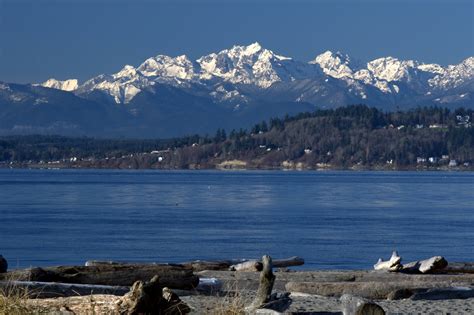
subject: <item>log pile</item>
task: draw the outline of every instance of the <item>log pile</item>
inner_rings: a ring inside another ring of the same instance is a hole
[[[383,261],[381,257],[374,266],[374,270],[385,270],[393,272],[418,273],[422,273],[422,274],[439,272],[444,270],[448,265],[448,263],[444,257],[440,256],[436,256],[423,260],[412,262],[405,264],[406,265],[401,264],[401,258],[395,250],[391,257],[388,261]]]
[[[263,267],[263,264],[261,260],[251,259],[234,259],[230,260],[224,260],[208,261],[200,260],[183,262],[178,264],[191,269],[195,272],[198,272],[207,270],[224,271],[228,270],[235,271],[261,271]],[[275,259],[273,262],[273,267],[278,268],[284,268],[294,266],[299,266],[304,265],[304,259],[297,256],[293,256],[285,259]],[[85,262],[85,266],[124,265],[129,265],[134,263],[127,262],[103,261],[90,260]],[[151,264],[156,265],[156,262]]]
[[[199,277],[193,274],[193,270],[180,265],[159,265],[147,264],[143,265],[135,264],[131,265],[110,265],[88,266],[66,266],[39,268],[32,268],[21,270],[16,270],[0,274],[0,280],[6,281],[13,279],[21,281],[55,282],[77,284],[105,285],[112,286],[131,286],[137,281],[147,281],[157,275],[160,277],[160,283],[164,286],[176,289],[184,289],[186,290],[195,288],[199,282]]]

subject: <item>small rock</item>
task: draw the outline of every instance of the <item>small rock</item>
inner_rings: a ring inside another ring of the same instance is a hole
[[[342,305],[342,309],[343,315],[385,315],[383,308],[373,302],[366,299],[354,296],[348,294],[344,294],[340,299]]]
[[[7,260],[1,255],[0,256],[0,273],[4,273],[7,272],[8,266]]]

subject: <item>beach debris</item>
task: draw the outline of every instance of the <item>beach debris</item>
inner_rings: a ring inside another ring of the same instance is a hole
[[[1,255],[0,256],[0,273],[4,273],[7,272],[8,267],[8,263],[6,259]]]
[[[403,265],[402,269],[400,271],[407,273],[423,273],[421,274],[432,273],[442,271],[448,266],[448,263],[444,257],[440,256],[435,256],[428,259],[408,263]]]
[[[350,294],[373,300],[386,299],[394,300],[395,299],[402,299],[411,297],[415,293],[425,291],[429,289],[453,287],[452,279],[444,279],[440,277],[436,279],[432,278],[425,281],[417,279],[410,280],[409,277],[402,277],[406,280],[400,280],[395,277],[389,278],[383,277],[377,280],[365,281],[363,279],[353,282],[300,282],[290,281],[285,286],[286,291],[293,293],[307,294],[331,297],[340,297],[344,294]],[[465,281],[461,281],[455,286],[471,286],[472,279],[467,279]]]
[[[341,296],[340,300],[342,304],[342,309],[343,315],[385,315],[385,312],[382,307],[375,303],[367,299],[347,294]]]
[[[194,272],[198,272],[208,270],[224,271],[228,270],[235,271],[262,271],[262,261],[255,259],[231,259],[227,260],[218,260],[214,261],[202,260],[189,261],[176,264],[181,265],[187,268],[191,268]],[[304,264],[304,259],[297,256],[292,256],[292,257],[281,259],[277,259],[273,260],[273,267],[278,268],[284,268],[294,266],[300,266]],[[85,262],[85,266],[91,267],[98,266],[108,266],[112,265],[116,266],[123,265],[137,265],[137,263],[130,262],[108,261],[89,260]],[[150,265],[161,265],[157,263],[147,263]]]
[[[457,274],[461,273],[472,274],[474,273],[474,263],[472,262],[449,262],[449,263],[446,267],[441,270],[439,270],[443,273],[452,273]]]
[[[160,265],[156,264],[132,264],[128,265],[109,265],[87,266],[67,266],[36,268],[16,270],[0,274],[0,280],[15,279],[19,281],[31,281],[54,282],[82,284],[90,284],[120,286],[132,286],[137,280],[146,281],[156,275],[160,276],[160,281],[162,285],[175,289],[193,289],[199,284],[199,277],[193,273],[193,270],[180,265],[164,264]]]
[[[222,289],[223,283],[222,281],[216,278],[201,278],[200,277],[198,287],[197,285],[196,290],[200,292],[204,292],[213,293],[218,292]]]
[[[258,260],[245,260],[241,262],[233,265],[229,267],[229,270],[234,271],[261,271],[263,267],[263,262]],[[276,268],[282,268],[294,266],[300,266],[304,264],[304,259],[297,256],[293,256],[288,258],[282,259],[278,259],[272,260],[272,266]]]
[[[250,260],[241,263],[230,266],[229,270],[234,271],[261,271],[263,268],[263,264],[260,262],[256,260]]]
[[[392,254],[391,258],[387,261],[383,261],[381,257],[374,266],[374,270],[378,270],[399,271],[402,267],[401,263],[401,258],[398,254],[397,251],[393,251]]]
[[[275,275],[273,273],[273,269],[272,258],[265,254],[262,258],[262,269],[260,273],[259,286],[254,299],[252,303],[245,308],[246,312],[252,314],[258,309],[266,309],[275,311],[279,312],[283,311],[288,308],[291,303],[291,300],[288,293],[276,293],[272,294],[273,287],[275,279]]]
[[[430,258],[424,260],[416,261],[405,264],[401,264],[401,260],[402,258],[398,255],[397,251],[393,251],[391,258],[387,261],[383,261],[380,257],[378,261],[374,266],[374,270],[386,270],[394,272],[400,271],[406,273],[423,273],[421,274],[432,273],[442,271],[448,266],[448,263],[444,257],[440,256],[434,256]]]
[[[13,281],[0,281],[0,290],[6,291],[11,290],[19,290],[27,294],[29,298],[33,298],[37,299],[77,296],[86,296],[94,294],[102,294],[122,296],[129,291],[130,287],[126,286],[112,286],[102,285],[80,284],[50,282],[30,281]]]
[[[125,315],[148,314],[168,314],[172,315],[177,314],[187,314],[192,310],[185,303],[181,301],[179,297],[168,288],[161,285],[158,276],[154,276],[151,280],[146,282],[140,281],[135,282],[129,292],[122,297],[116,304],[116,310],[118,314]]]
[[[440,256],[435,256],[428,259],[420,261],[419,271],[422,273],[429,273],[436,270],[440,270],[445,268],[448,264],[448,263],[444,257]]]
[[[262,258],[262,270],[260,274],[259,286],[254,299],[250,306],[246,308],[248,311],[252,311],[256,309],[261,308],[264,304],[269,302],[274,283],[275,279],[275,275],[273,274],[272,267],[272,260],[270,256],[264,255]]]
[[[417,292],[410,298],[413,300],[437,300],[460,299],[466,299],[474,297],[474,287],[460,287],[438,288],[430,289],[418,292]]]

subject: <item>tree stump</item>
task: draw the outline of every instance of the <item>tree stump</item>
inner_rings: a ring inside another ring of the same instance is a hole
[[[190,313],[190,308],[180,300],[178,296],[169,289],[160,285],[158,276],[154,276],[150,281],[146,282],[138,281],[134,283],[130,291],[119,300],[116,309],[119,314],[124,315],[153,314],[157,314],[178,315]]]
[[[262,257],[263,268],[260,274],[260,280],[259,287],[256,294],[255,298],[251,304],[245,309],[250,312],[255,310],[263,306],[270,301],[271,294],[275,280],[275,276],[272,271],[272,260],[270,256],[266,255]]]

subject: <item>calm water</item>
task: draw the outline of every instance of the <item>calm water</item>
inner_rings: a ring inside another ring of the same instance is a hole
[[[8,259],[11,267],[21,267],[33,265],[81,264],[89,259],[133,261],[177,262],[195,259],[252,258],[267,254],[277,258],[297,255],[306,259],[305,268],[370,268],[379,256],[389,258],[392,249],[397,249],[405,261],[436,255],[443,255],[450,261],[474,261],[474,173],[440,172],[263,172],[173,171],[24,170],[0,170],[0,253]]]

